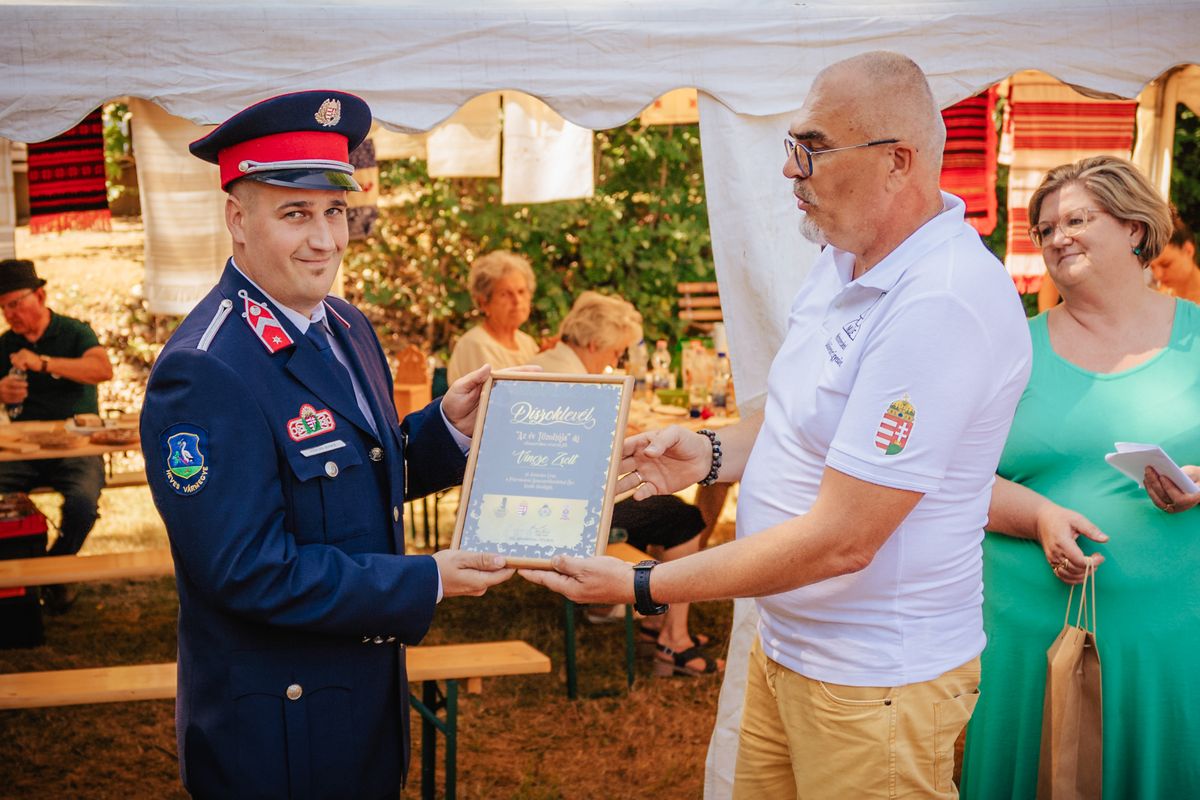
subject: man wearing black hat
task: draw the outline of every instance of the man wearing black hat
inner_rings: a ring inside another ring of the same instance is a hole
[[[149,379],[141,427],[149,484],[171,540],[180,600],[177,721],[181,773],[187,790],[200,797],[396,797],[408,762],[408,709],[404,646],[422,640],[441,597],[480,593],[513,574],[498,557],[448,550],[429,556],[404,556],[403,502],[460,482],[486,367],[457,381],[442,399],[397,423],[387,362],[367,318],[345,301],[328,295],[347,242],[346,191],[357,189],[347,155],[369,131],[371,113],[361,98],[333,91],[287,94],[246,108],[190,147],[197,157],[219,164],[233,252],[219,283],[185,320],[164,348]]]
[[[0,398],[13,421],[70,419],[74,414],[98,414],[97,384],[112,379],[112,366],[93,329],[85,322],[53,312],[46,304],[45,280],[38,277],[32,261],[9,259],[0,261],[0,307],[10,329],[0,336],[0,364],[12,368],[0,381]],[[37,486],[50,486],[64,496],[59,536],[49,550],[49,555],[69,555],[78,553],[96,520],[99,496],[104,483],[103,461],[99,456],[0,463],[0,492],[27,492]],[[43,594],[48,612],[62,613],[74,602],[75,593],[66,586],[49,586]]]

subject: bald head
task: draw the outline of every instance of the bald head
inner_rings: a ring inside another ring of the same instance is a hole
[[[918,158],[915,166],[922,174],[939,176],[946,134],[943,120],[925,75],[917,64],[904,55],[885,51],[872,51],[835,63],[819,73],[814,82],[813,91],[834,95],[847,116],[847,121],[866,140],[881,138],[896,138],[910,142],[917,148]]]

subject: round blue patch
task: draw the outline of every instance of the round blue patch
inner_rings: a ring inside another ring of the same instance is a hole
[[[188,496],[196,494],[204,488],[208,481],[210,465],[208,458],[209,451],[207,431],[193,424],[182,423],[169,427],[162,435],[162,442],[166,467],[164,474],[165,480],[177,494]]]

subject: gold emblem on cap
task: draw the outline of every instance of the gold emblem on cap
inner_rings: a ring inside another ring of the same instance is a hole
[[[324,100],[314,116],[316,120],[321,126],[330,127],[337,125],[340,121],[341,117],[341,104],[339,100],[331,98]]]

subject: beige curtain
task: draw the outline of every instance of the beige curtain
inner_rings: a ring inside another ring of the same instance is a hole
[[[449,119],[427,134],[426,142],[428,174],[432,177],[498,177],[500,173],[500,93],[488,93],[474,98],[466,103]]]
[[[699,122],[698,99],[697,90],[693,88],[682,88],[668,92],[657,99],[641,113],[640,118],[642,125],[695,124]]]
[[[593,132],[565,120],[540,100],[522,93],[504,92],[502,203],[508,204],[538,203],[592,197],[594,192]]]
[[[12,164],[12,148],[9,140],[0,137],[0,259],[15,257],[15,209],[14,186]]]
[[[215,285],[230,251],[230,240],[224,221],[225,194],[220,188],[218,167],[195,158],[187,149],[188,144],[211,129],[171,115],[152,103],[134,97],[130,103],[141,206],[145,230],[145,295],[152,313],[185,314]]]

